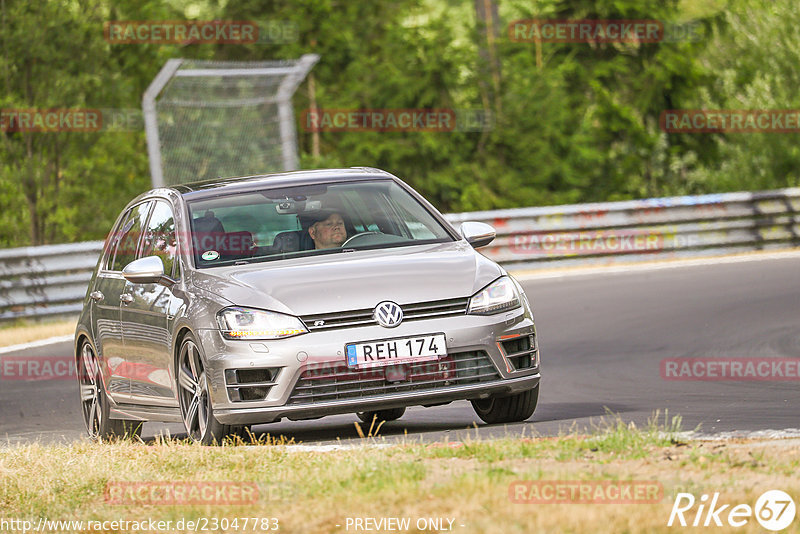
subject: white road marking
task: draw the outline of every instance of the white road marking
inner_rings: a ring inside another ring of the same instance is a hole
[[[516,271],[509,269],[514,278],[521,281],[564,278],[574,276],[587,276],[601,274],[607,274],[641,272],[686,267],[738,263],[756,261],[767,261],[783,259],[800,259],[800,250],[776,252],[752,253],[746,254],[677,260],[666,260],[658,262],[636,263],[621,265],[566,267],[544,268],[538,271],[529,269]]]
[[[730,431],[715,433],[708,433],[691,431],[681,432],[674,435],[680,439],[691,440],[710,441],[740,439],[775,439],[800,438],[800,429],[796,428],[787,428],[778,430],[769,429],[753,431]]]
[[[55,344],[73,340],[75,336],[71,334],[69,335],[58,336],[36,341],[20,344],[3,347],[0,347],[0,354],[13,352]]]
[[[396,445],[389,443],[376,443],[341,444],[319,445],[296,444],[288,445],[281,445],[265,446],[272,448],[277,448],[287,452],[330,452],[346,450],[350,450],[364,448],[384,448]],[[263,449],[265,445],[247,445],[243,448],[258,448]]]
[[[778,439],[800,438],[800,428],[787,428],[779,430],[770,429],[751,431],[730,431],[715,433],[708,433],[688,431],[666,434],[671,437],[687,441],[725,441],[741,439],[768,441]],[[272,446],[287,452],[330,452],[350,450],[365,448],[383,448],[401,446],[403,443],[378,443],[374,442],[361,442],[350,444],[331,444],[321,445],[299,444],[277,445]],[[263,445],[248,445],[243,448],[263,448]],[[497,441],[503,437],[488,437],[486,441]],[[440,442],[423,443],[429,446]],[[569,434],[564,438],[571,438]]]

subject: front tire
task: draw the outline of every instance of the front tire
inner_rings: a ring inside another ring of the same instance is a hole
[[[140,438],[143,422],[114,419],[110,419],[110,402],[105,392],[99,361],[91,345],[87,340],[83,342],[77,364],[78,368],[78,376],[82,413],[85,426],[91,439],[99,441],[106,441],[115,439]]]
[[[236,434],[240,427],[225,425],[217,421],[214,415],[210,395],[209,380],[206,373],[202,357],[194,337],[189,333],[183,339],[180,346],[177,369],[177,377],[180,407],[183,420],[187,433],[191,439],[204,445],[221,444],[226,437]]]
[[[505,397],[492,397],[487,399],[475,400],[471,401],[474,410],[480,419],[489,424],[493,424],[519,422],[524,421],[533,415],[538,403],[539,389],[538,384],[535,388],[513,395]]]

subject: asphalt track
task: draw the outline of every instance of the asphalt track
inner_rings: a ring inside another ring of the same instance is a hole
[[[548,436],[572,430],[581,432],[598,424],[608,411],[642,426],[656,411],[682,416],[684,430],[699,428],[704,433],[800,428],[800,381],[675,381],[662,379],[659,362],[668,358],[800,358],[800,255],[777,258],[755,256],[748,261],[576,274],[520,277],[534,308],[542,353],[542,380],[539,407],[531,419],[521,424],[491,426],[479,423],[467,401],[431,408],[411,408],[401,420],[385,424],[380,433],[387,440],[428,441],[457,440],[469,436]],[[0,381],[0,444],[69,442],[85,438],[79,411],[77,385],[74,380]],[[359,439],[352,414],[300,422],[287,421],[254,427],[256,434],[282,435],[306,444],[326,444]],[[12,356],[67,356],[71,348],[67,342],[0,355],[0,359]],[[143,439],[168,430],[173,436],[183,436],[181,425],[145,424]]]

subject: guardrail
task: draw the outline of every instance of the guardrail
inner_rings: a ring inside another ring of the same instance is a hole
[[[76,314],[80,312],[87,285],[103,247],[103,241],[94,241],[69,244],[50,245],[0,250],[0,321],[25,317],[36,317],[54,315]]]
[[[580,264],[610,264],[626,262],[719,255],[747,251],[791,248],[800,246],[800,187],[780,190],[659,198],[632,201],[515,209],[465,213],[448,215],[448,219],[455,224],[468,220],[486,222],[495,227],[498,236],[491,245],[481,251],[510,270],[529,269]]]
[[[744,251],[793,248],[800,246],[800,187],[780,190],[661,198],[632,201],[515,209],[449,214],[447,219],[457,226],[463,221],[474,220],[489,223],[497,229],[497,239],[481,251],[510,270],[529,269],[577,264],[605,264],[660,259],[717,255]],[[0,321],[25,317],[72,314],[80,311],[87,284],[102,249],[102,241],[0,250]]]

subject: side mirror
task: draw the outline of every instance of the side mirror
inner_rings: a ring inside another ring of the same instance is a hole
[[[461,235],[475,248],[486,246],[494,240],[496,236],[496,232],[493,227],[485,223],[470,221],[462,223],[460,230]]]
[[[133,261],[124,267],[122,273],[125,279],[133,283],[142,284],[161,283],[167,286],[175,281],[165,275],[162,260],[156,256],[149,256]]]

